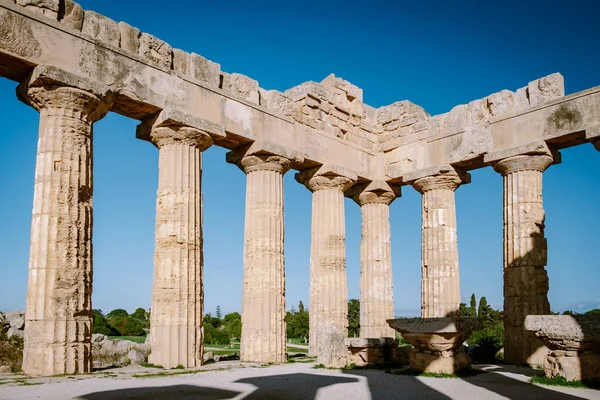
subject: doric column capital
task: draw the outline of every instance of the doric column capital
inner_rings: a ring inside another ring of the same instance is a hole
[[[452,170],[441,172],[435,175],[423,177],[416,180],[412,183],[413,187],[422,194],[432,190],[450,190],[455,191],[461,184],[470,182],[470,174],[465,172],[460,174],[455,170],[453,168]]]
[[[284,175],[292,166],[292,161],[287,158],[281,156],[269,154],[255,154],[242,157],[237,163],[237,164],[246,174],[258,170],[266,170],[279,172]]]
[[[246,173],[259,170],[267,170],[276,171],[285,174],[289,169],[302,163],[304,160],[303,156],[299,152],[279,146],[264,140],[258,140],[250,144],[236,148],[226,154],[226,160],[228,163],[235,164]]]
[[[519,171],[525,171],[529,170],[543,172],[553,163],[553,158],[548,155],[518,155],[516,156],[506,158],[494,164],[494,169],[504,176],[511,173]]]
[[[396,198],[401,196],[401,190],[399,186],[390,184],[384,181],[373,181],[367,184],[359,184],[354,186],[350,191],[349,195],[355,202],[361,206],[368,204],[385,204],[389,206]]]
[[[17,95],[20,100],[33,107],[42,114],[74,118],[85,122],[92,123],[104,117],[108,112],[114,101],[114,94],[104,85],[90,80],[61,70],[57,68],[42,65],[35,68],[33,72],[17,86]]]
[[[137,126],[136,133],[136,137],[140,139],[149,141],[160,149],[163,145],[176,144],[183,144],[196,147],[201,151],[205,150],[213,144],[214,140],[225,137],[225,131],[223,127],[201,118],[198,118],[174,109],[165,109],[152,117],[144,120]]]
[[[160,149],[163,145],[178,144],[183,144],[196,147],[201,151],[203,151],[210,147],[213,143],[213,139],[210,135],[203,131],[192,127],[180,125],[168,125],[166,126],[160,126],[153,128],[150,134],[150,141]]]
[[[304,185],[313,192],[321,190],[335,190],[344,192],[356,183],[357,179],[356,175],[349,171],[343,171],[339,168],[334,168],[326,166],[322,166],[298,172],[295,176],[296,181]]]

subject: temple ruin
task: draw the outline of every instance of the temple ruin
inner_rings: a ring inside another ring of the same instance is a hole
[[[556,73],[536,80],[513,92],[505,90],[454,108],[446,114],[431,116],[421,107],[406,100],[378,108],[363,103],[362,89],[332,74],[320,82],[307,82],[285,91],[265,90],[249,76],[221,71],[220,65],[197,54],[180,50],[123,22],[114,21],[68,0],[0,0],[0,76],[20,82],[17,97],[40,112],[26,310],[24,373],[35,375],[86,373],[91,371],[92,277],[92,125],[111,111],[140,121],[136,137],[153,143],[159,150],[159,181],[156,212],[156,240],[151,322],[151,362],[168,367],[197,367],[203,360],[202,152],[214,145],[230,149],[226,161],[237,165],[247,176],[243,286],[241,360],[263,362],[285,361],[285,308],[283,174],[296,169],[296,180],[312,192],[312,238],[310,262],[310,355],[318,355],[320,341],[336,351],[330,342],[346,336],[347,314],[344,196],[353,198],[362,211],[361,273],[361,338],[395,337],[386,320],[394,318],[389,206],[400,194],[400,187],[410,185],[422,194],[422,318],[452,317],[459,309],[460,297],[455,191],[470,181],[469,170],[492,166],[504,179],[504,284],[505,362],[541,364],[549,350],[524,327],[527,315],[550,315],[542,191],[543,171],[560,161],[559,149],[592,142],[600,151],[600,87],[565,96],[562,76]]]

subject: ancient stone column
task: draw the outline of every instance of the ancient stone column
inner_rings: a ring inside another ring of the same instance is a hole
[[[495,164],[493,168],[504,176],[504,292],[505,362],[520,364],[527,363],[541,365],[546,354],[546,348],[529,333],[525,331],[524,323],[526,315],[539,315],[550,314],[550,307],[547,295],[549,287],[548,277],[545,268],[547,261],[547,244],[544,235],[544,225],[545,217],[542,200],[542,173],[553,161],[552,157],[545,155],[521,155],[507,158]]]
[[[35,177],[28,283],[26,306],[25,343],[22,368],[25,374],[44,375],[86,373],[91,372],[92,276],[92,203],[93,184],[92,164],[92,124],[108,113],[108,101],[99,95],[73,87],[63,86],[50,79],[42,78],[37,68],[32,78],[22,83],[18,90],[21,98],[40,112],[40,122]]]
[[[431,318],[453,316],[459,310],[460,300],[460,288],[456,223],[455,191],[459,185],[468,180],[468,174],[462,177],[455,170],[421,178],[413,182],[413,187],[422,194],[422,291],[421,318]]]
[[[389,206],[396,197],[395,193],[391,191],[369,191],[365,190],[354,196],[354,200],[361,206],[362,222],[362,236],[360,253],[361,258],[360,293],[361,306],[360,311],[360,338],[375,338],[388,337],[395,338],[395,332],[385,320],[394,318],[394,307],[393,284],[391,250],[391,238],[389,216]]]
[[[203,330],[202,326],[203,312],[203,265],[201,209],[202,203],[201,198],[202,154],[213,142],[212,138],[201,130],[186,126],[173,124],[154,127],[150,134],[150,139],[159,149],[159,177],[156,211],[155,262],[151,312],[151,352],[148,362],[170,368],[180,365],[187,368],[201,366],[203,359]]]
[[[265,362],[282,362],[286,361],[285,284],[284,251],[284,206],[283,175],[291,168],[291,160],[275,155],[257,154],[244,156],[236,163],[247,174],[244,257],[244,272],[242,292],[242,335],[240,347],[240,357],[242,361]]]
[[[309,310],[310,320],[309,355],[317,357],[318,335],[319,329],[328,326],[333,327],[343,338],[347,337],[347,318],[348,306],[346,266],[344,193],[356,180],[335,173],[325,174],[318,174],[318,169],[305,171],[298,174],[295,178],[313,192],[312,211],[312,226],[310,268],[310,287]]]

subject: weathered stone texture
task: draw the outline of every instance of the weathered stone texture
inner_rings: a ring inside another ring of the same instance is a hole
[[[242,99],[257,104],[259,104],[258,82],[244,75],[236,73],[229,74],[225,73],[222,73],[222,88],[224,91]],[[196,57],[195,68],[196,68],[195,72],[201,75],[210,74],[210,70],[206,72],[203,68],[202,63],[198,63],[198,59]]]
[[[215,87],[219,87],[221,76],[220,64],[211,61],[195,53],[191,53],[189,60],[189,73],[192,77]],[[253,102],[258,103],[256,99],[256,95],[250,92],[258,89],[258,84],[255,80],[256,85],[252,84],[243,88],[243,93],[239,94]],[[241,90],[236,87],[237,91]]]
[[[460,302],[460,286],[458,262],[458,249],[456,229],[456,209],[454,192],[464,180],[453,169],[446,173],[421,178],[413,182],[413,187],[422,194],[422,291],[421,314],[422,318],[443,317],[455,315],[459,308]]]
[[[554,99],[565,96],[564,85],[564,79],[562,75],[558,73],[555,73],[529,83],[528,87],[528,91],[530,103],[530,106],[535,106]]]
[[[86,10],[84,13],[82,31],[83,34],[95,39],[104,44],[111,45],[118,48],[120,44],[120,35],[119,24],[115,21],[95,12]]]
[[[120,34],[120,47],[126,51],[134,54],[138,54],[140,43],[140,39],[141,33],[139,29],[133,27],[126,23],[122,21],[118,23]]]
[[[304,171],[296,175],[296,179],[307,186],[313,193],[312,210],[312,225],[310,277],[310,297],[309,301],[310,321],[309,355],[314,356],[318,354],[318,346],[329,346],[322,343],[326,339],[318,337],[319,329],[330,324],[330,333],[335,331],[335,335],[347,336],[347,283],[346,279],[344,193],[355,181],[355,177],[343,176],[334,172],[322,174],[318,168]],[[345,350],[342,339],[341,348]],[[331,345],[335,348],[341,347],[337,345]]]
[[[171,46],[167,43],[159,39],[152,35],[146,33],[142,33],[139,40],[139,55],[160,67],[171,70],[172,66],[173,51]]]
[[[26,315],[26,324],[23,372],[33,375],[46,375],[91,372],[91,357],[92,229],[92,123],[105,115],[108,110],[107,104],[94,95],[79,89],[56,86],[36,87],[35,77],[20,85],[19,90],[23,99],[40,111],[40,124],[35,179]]]
[[[71,0],[65,0],[64,5],[64,15],[60,16],[59,14],[60,22],[63,24],[77,31],[81,31],[83,26],[84,12],[81,6],[77,3]]]
[[[283,174],[289,170],[291,163],[289,159],[273,155],[249,155],[241,158],[238,163],[247,175],[244,259],[244,274],[242,290],[242,334],[240,348],[240,359],[244,361],[265,362],[284,362],[286,358],[285,288]]]
[[[317,342],[315,351],[317,358],[317,363],[322,364],[329,368],[342,368],[346,366],[347,360],[347,349],[344,344],[344,340],[347,336],[347,332],[346,328],[342,329],[338,326],[329,324],[327,320],[324,320],[316,327],[317,331],[315,337]]]
[[[362,220],[360,293],[361,306],[360,311],[360,337],[365,338],[372,338],[395,337],[394,331],[385,321],[394,317],[394,306],[390,224],[389,219],[389,207],[392,201],[397,197],[393,191],[371,191],[365,190],[354,196],[354,200],[361,206]]]
[[[522,155],[508,158],[497,163],[493,167],[504,176],[504,295],[505,357],[506,362],[521,364],[525,363],[541,365],[546,353],[545,347],[524,329],[525,316],[530,315],[539,315],[550,314],[550,307],[547,296],[549,285],[545,266],[547,262],[547,244],[544,236],[545,216],[542,201],[542,173],[553,161],[549,155]]]
[[[35,11],[55,20],[59,19],[58,18],[58,14],[60,6],[60,0],[16,0],[17,4],[26,8],[32,11]]]
[[[203,267],[202,240],[202,197],[201,186],[202,164],[202,152],[212,144],[212,138],[202,131],[185,126],[172,125],[164,126],[159,125],[152,130],[151,139],[159,149],[159,180],[157,197],[156,226],[155,263],[151,313],[151,343],[152,352],[148,358],[151,363],[170,368],[180,365],[187,367],[196,367],[201,365],[203,358],[203,285],[202,281]]]

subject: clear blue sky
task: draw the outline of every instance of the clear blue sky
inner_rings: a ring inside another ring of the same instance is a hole
[[[567,94],[600,85],[599,16],[600,7],[596,1],[527,1],[482,2],[478,1],[275,1],[120,1],[80,0],[83,7],[135,26],[189,52],[195,52],[221,64],[223,71],[243,73],[259,81],[262,87],[281,91],[309,80],[320,81],[331,72],[363,88],[365,102],[376,107],[407,99],[421,105],[432,115],[446,112],[454,106],[505,89],[514,90],[555,71],[564,74]],[[153,262],[155,197],[157,182],[157,151],[151,144],[134,139],[136,122],[113,113],[95,125],[94,152],[94,309],[150,307]],[[544,175],[544,196],[549,254],[550,300],[553,310],[564,310],[585,302],[600,303],[600,262],[597,256],[600,188],[600,154],[590,144],[563,151],[563,164],[551,167]],[[0,78],[0,112],[2,122],[0,156],[0,310],[24,309],[25,301],[29,240],[38,122],[38,112],[16,101],[14,82]],[[221,306],[223,312],[239,311],[241,300],[245,176],[237,167],[225,163],[225,150],[213,147],[204,154],[205,311]],[[492,305],[502,307],[502,178],[489,168],[472,172],[472,182],[456,191],[462,296],[485,295]],[[395,304],[397,315],[417,315],[420,305],[420,195],[409,186],[391,206]],[[285,176],[287,307],[308,301],[311,193],[293,180],[293,170]],[[348,296],[359,297],[360,209],[351,199],[346,202]]]

